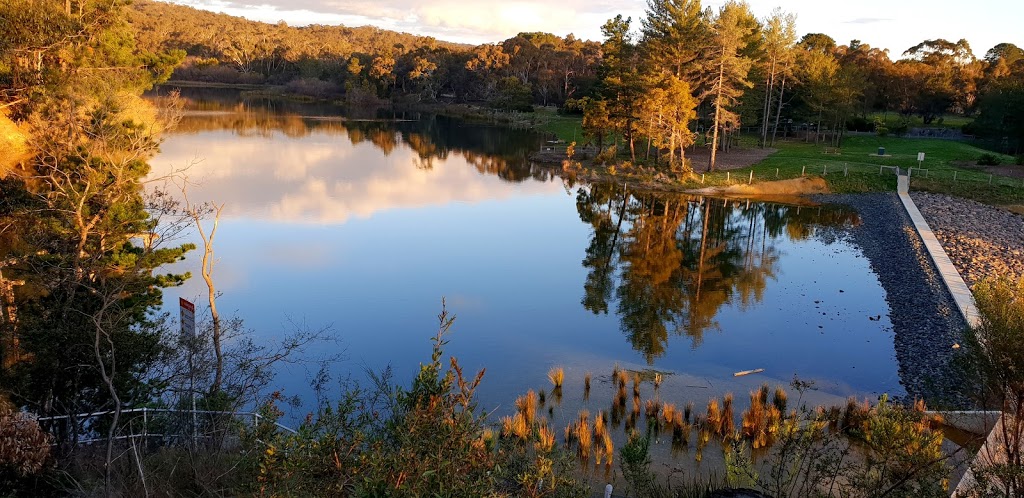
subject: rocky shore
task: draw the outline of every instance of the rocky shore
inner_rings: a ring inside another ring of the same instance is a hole
[[[970,200],[939,194],[913,191],[912,198],[966,283],[971,287],[981,279],[1003,275],[1016,279],[1024,278],[1024,216]]]
[[[894,332],[894,344],[901,382],[911,399],[925,399],[933,408],[965,408],[968,404],[961,392],[962,381],[952,363],[957,352],[953,345],[961,342],[966,323],[958,311],[956,305],[930,260],[903,207],[895,193],[815,195],[818,201],[848,205],[860,213],[862,223],[851,231],[853,242],[863,250],[887,295]]]

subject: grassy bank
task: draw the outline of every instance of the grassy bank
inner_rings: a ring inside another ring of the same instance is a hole
[[[981,149],[966,142],[938,139],[866,136],[853,136],[845,139],[841,148],[836,149],[796,140],[777,142],[775,153],[749,167],[688,176],[684,178],[658,174],[653,168],[586,165],[582,178],[593,181],[627,181],[665,190],[679,190],[796,178],[803,176],[819,176],[825,179],[833,192],[895,191],[895,168],[905,171],[912,168],[912,188],[949,194],[991,204],[1008,206],[1024,204],[1024,179],[1007,177],[988,173],[973,165],[982,155],[989,154],[999,159],[1002,165],[1012,165],[1015,158]],[[562,141],[582,143],[581,117],[572,115],[562,115],[549,108],[541,108],[536,112],[535,127],[538,131],[553,134]],[[738,141],[741,148],[756,147],[756,139],[745,136]],[[925,153],[925,161],[918,163],[919,152]],[[880,146],[886,150],[884,155],[878,156]]]

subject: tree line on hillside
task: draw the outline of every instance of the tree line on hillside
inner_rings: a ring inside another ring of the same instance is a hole
[[[919,117],[925,126],[941,125],[945,113],[978,118],[965,132],[988,139],[994,148],[1019,153],[1024,131],[1019,121],[1024,63],[1020,47],[1001,42],[978,59],[967,41],[925,40],[892,59],[889,53],[856,40],[842,46],[826,34],[814,33],[796,38],[796,16],[779,10],[759,19],[744,2],[729,2],[715,12],[697,0],[649,0],[645,17],[638,22],[617,15],[602,27],[604,38],[600,43],[544,33],[524,33],[500,42],[472,47],[371,28],[271,25],[159,2],[137,1],[132,16],[143,48],[151,51],[184,50],[188,55],[174,78],[207,81],[281,84],[293,93],[358,102],[483,102],[497,109],[531,111],[533,105],[552,105],[586,115],[591,142],[603,149],[605,140],[620,137],[632,161],[637,161],[637,143],[642,143],[644,161],[651,156],[671,167],[683,167],[685,147],[701,140],[714,151],[726,149],[741,129],[754,130],[764,145],[797,128],[807,130],[813,140],[840,146],[844,130],[899,134],[906,132],[912,117]],[[894,127],[886,117],[890,113],[901,118]]]

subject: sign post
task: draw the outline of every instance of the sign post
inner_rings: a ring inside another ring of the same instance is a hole
[[[195,304],[183,298],[179,298],[181,330],[180,341],[188,348],[189,388],[191,400],[193,444],[196,442],[197,431],[196,408],[196,398],[194,386],[194,374],[193,357],[195,345]]]
[[[183,298],[179,298],[180,312],[181,334],[182,340],[188,340],[195,337],[195,304]]]
[[[923,152],[919,152],[917,158],[919,163],[919,167],[920,169],[922,165],[925,158],[925,153]]]

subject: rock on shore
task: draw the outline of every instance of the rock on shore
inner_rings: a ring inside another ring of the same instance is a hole
[[[966,283],[971,287],[981,279],[1003,275],[1016,279],[1024,278],[1024,216],[970,200],[939,194],[913,191],[912,198]]]
[[[885,291],[894,331],[894,346],[902,384],[911,399],[925,399],[933,408],[964,408],[968,405],[961,393],[962,380],[953,366],[953,360],[957,351],[952,345],[961,342],[966,323],[927,254],[896,193],[816,195],[818,201],[849,205],[860,213],[862,224],[852,230],[853,240],[864,252]]]

